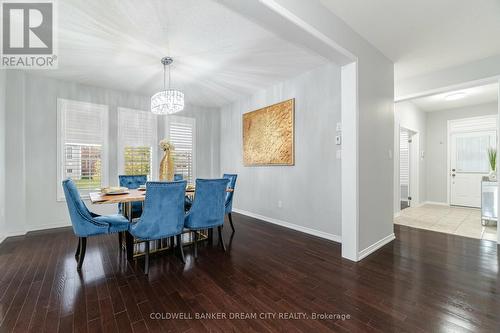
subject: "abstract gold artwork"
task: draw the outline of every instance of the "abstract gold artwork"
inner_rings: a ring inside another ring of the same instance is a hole
[[[243,114],[243,161],[245,166],[274,165],[294,165],[294,99],[290,99],[261,109]]]

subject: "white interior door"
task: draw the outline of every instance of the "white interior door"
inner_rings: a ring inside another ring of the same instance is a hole
[[[478,131],[476,132],[469,132],[455,133],[450,136],[451,143],[450,150],[450,204],[453,205],[473,207],[480,207],[481,203],[481,178],[489,174],[489,163],[487,153],[489,147],[496,147],[496,131]]]

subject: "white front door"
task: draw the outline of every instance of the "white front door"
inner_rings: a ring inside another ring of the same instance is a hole
[[[489,164],[487,152],[489,148],[496,147],[496,131],[479,131],[477,132],[471,132],[455,133],[450,136],[451,143],[450,156],[450,170],[449,174],[450,180],[450,204],[453,205],[473,207],[480,207],[481,203],[481,178],[489,174]]]

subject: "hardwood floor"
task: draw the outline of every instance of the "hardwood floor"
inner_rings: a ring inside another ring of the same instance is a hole
[[[439,332],[444,331],[495,332],[500,330],[500,308],[497,247],[495,243],[401,226],[395,226],[396,240],[357,264],[341,259],[339,244],[234,214],[236,232],[231,240],[229,222],[224,229],[228,252],[223,253],[218,246],[199,245],[197,261],[193,261],[192,248],[185,248],[187,262],[185,266],[173,253],[151,257],[149,277],[143,275],[141,260],[129,264],[118,248],[116,235],[88,239],[86,258],[81,275],[77,274],[74,256],[77,240],[69,228],[30,233],[26,236],[6,240],[0,247],[0,332],[100,332],[205,332],[209,331],[304,332],[338,331],[383,332]],[[227,319],[152,319],[151,315],[166,318],[170,314],[195,317],[195,313],[227,316]],[[311,320],[312,313],[348,315],[349,319]],[[302,320],[270,318],[280,313],[301,317],[303,312],[309,319]],[[232,319],[237,314],[250,316],[256,313],[257,318]],[[258,319],[267,313],[269,318]]]

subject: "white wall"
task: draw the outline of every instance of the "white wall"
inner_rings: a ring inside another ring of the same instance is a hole
[[[448,175],[447,168],[447,144],[448,140],[447,133],[447,126],[448,120],[472,117],[476,116],[496,114],[498,113],[497,103],[485,104],[441,111],[431,112],[427,113],[427,132],[426,157],[427,179],[427,201],[447,203],[447,179]]]
[[[109,178],[111,186],[117,183],[117,110],[119,106],[137,109],[148,110],[150,106],[150,97],[135,94],[51,79],[18,71],[10,71],[8,75],[7,104],[7,186],[10,190],[7,202],[7,215],[9,223],[9,234],[21,234],[27,231],[69,225],[69,219],[65,202],[56,202],[57,178],[56,169],[57,155],[56,135],[57,117],[57,98],[63,98],[109,105]],[[218,110],[204,109],[187,106],[184,116],[195,116],[197,120],[197,173],[201,176],[211,176],[219,173],[218,164],[211,162],[219,159],[217,137],[213,141],[201,139],[219,131]],[[95,205],[90,208],[98,212],[111,213],[116,212],[116,207]],[[215,118],[211,119],[212,113]]]
[[[440,90],[445,91],[456,90],[461,88],[477,86],[489,83],[496,83],[500,77],[500,55],[496,55],[491,57],[444,69],[419,76],[409,78],[396,82],[395,89],[395,101],[407,98],[429,93],[434,94],[438,93]]]
[[[0,243],[3,239],[5,234],[5,172],[5,138],[6,140],[5,131],[5,109],[6,103],[5,99],[6,87],[6,70],[0,70]]]
[[[416,105],[409,101],[395,103],[395,112],[394,159],[394,200],[394,212],[396,213],[400,211],[399,193],[399,152],[399,132],[400,126],[418,133],[418,140],[413,140],[414,147],[418,146],[418,150],[415,155],[418,156],[418,196],[415,197],[419,199],[413,202],[416,204],[426,201],[426,161],[425,157],[426,143],[427,132],[426,134],[426,121],[427,113],[419,109]],[[424,157],[423,159],[419,153],[424,152]]]
[[[340,121],[340,69],[338,65],[330,64],[276,85],[260,92],[248,98],[221,108],[221,172],[238,173],[237,187],[234,200],[235,208],[332,235],[341,235],[341,189],[340,160],[336,159],[336,152],[340,147],[335,145],[336,123]],[[242,149],[242,114],[285,100],[295,97],[295,166],[269,166],[247,167],[243,166]],[[282,208],[278,208],[278,201],[282,201]]]

